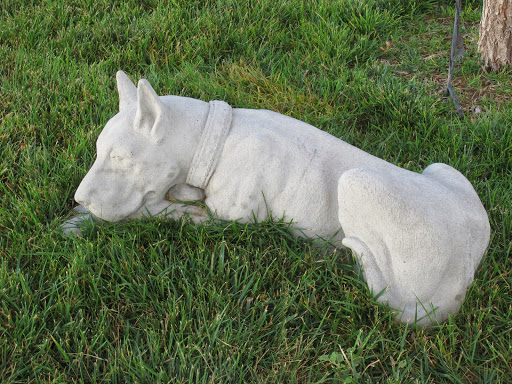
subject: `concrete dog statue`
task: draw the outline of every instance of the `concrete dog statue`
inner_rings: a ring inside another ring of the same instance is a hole
[[[489,241],[490,227],[486,211],[471,184],[462,174],[446,164],[432,164],[419,174],[405,170],[373,156],[304,122],[267,110],[234,109],[222,101],[204,102],[196,99],[174,96],[158,96],[147,80],[140,80],[137,87],[121,70],[117,74],[120,112],[108,122],[97,140],[97,159],[76,191],[75,200],[84,207],[82,214],[89,212],[107,222],[161,215],[178,218],[186,214],[197,223],[211,218],[203,207],[182,202],[203,201],[212,213],[222,219],[245,222],[276,217],[294,221],[296,229],[294,235],[330,240],[335,247],[350,247],[362,271],[363,277],[380,302],[387,303],[395,312],[398,320],[419,325],[428,325],[443,321],[459,310]],[[86,214],[64,224],[64,231],[71,234]]]

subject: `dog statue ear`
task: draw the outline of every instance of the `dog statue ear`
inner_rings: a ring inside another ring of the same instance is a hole
[[[144,79],[141,79],[138,84],[137,93],[137,109],[134,122],[134,128],[144,134],[156,139],[158,141],[160,141],[157,130],[159,120],[160,122],[167,112],[167,109],[148,81]]]
[[[137,99],[137,89],[126,74],[121,70],[116,73],[117,84],[119,97],[119,110],[122,111],[131,104],[135,103]]]

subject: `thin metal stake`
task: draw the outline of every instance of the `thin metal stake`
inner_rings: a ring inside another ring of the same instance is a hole
[[[463,118],[464,116],[461,106],[456,96],[452,87],[452,81],[454,64],[456,56],[461,56],[463,53],[463,43],[462,48],[457,51],[457,46],[461,44],[462,40],[461,36],[459,34],[460,18],[461,0],[456,0],[456,9],[451,49],[450,53],[449,68],[447,83],[446,96],[450,95],[457,109],[459,116]]]

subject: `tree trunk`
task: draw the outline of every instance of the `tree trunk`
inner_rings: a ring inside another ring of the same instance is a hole
[[[484,0],[483,5],[483,9],[479,32],[480,36],[478,44],[478,50],[482,57],[486,67],[496,70],[512,64],[512,0]]]

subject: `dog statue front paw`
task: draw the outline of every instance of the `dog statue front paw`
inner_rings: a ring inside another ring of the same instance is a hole
[[[101,220],[96,217],[90,212],[81,204],[73,209],[72,214],[75,216],[65,221],[61,226],[61,230],[64,235],[69,236],[80,236],[84,227],[93,223],[99,223]]]

